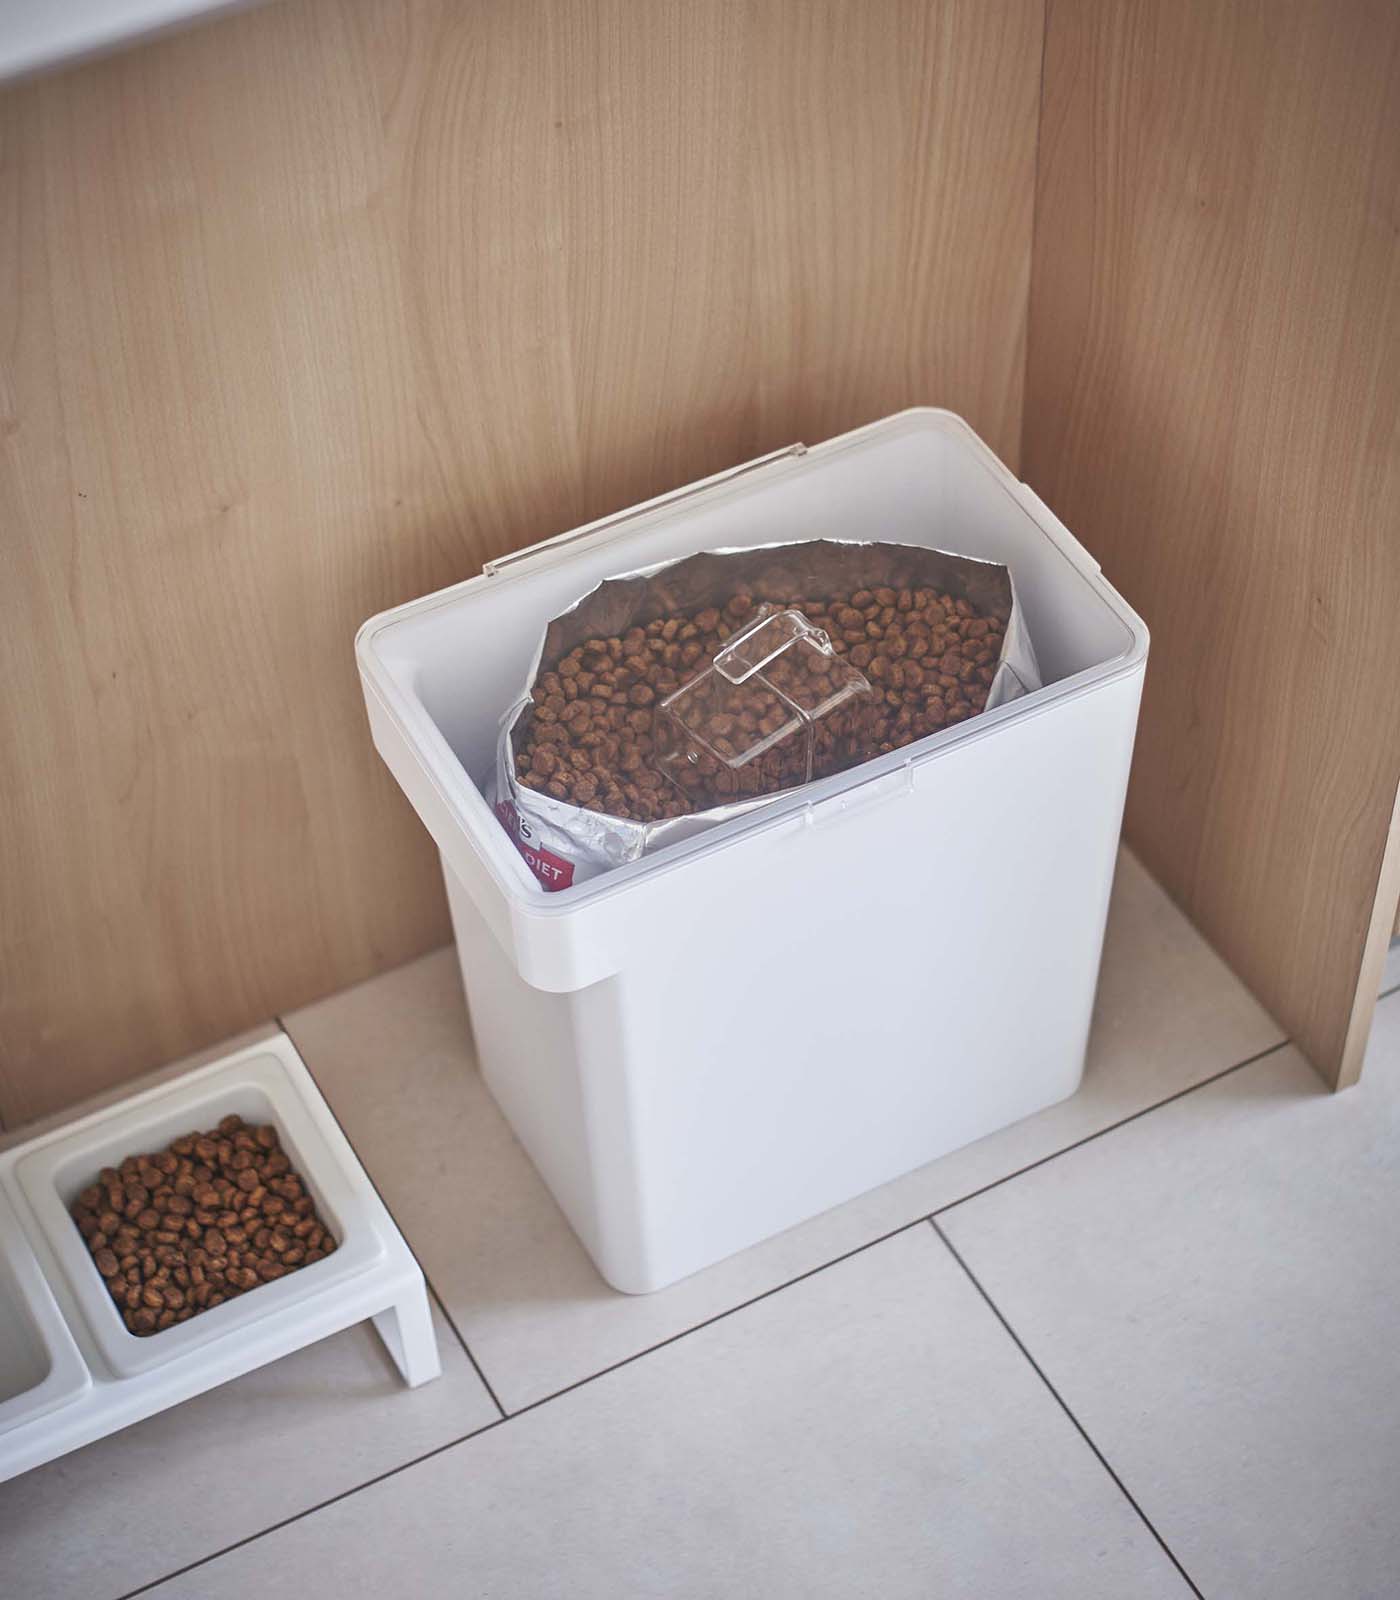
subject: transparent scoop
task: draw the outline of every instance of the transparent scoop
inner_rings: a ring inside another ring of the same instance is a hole
[[[692,799],[711,794],[723,797],[762,792],[810,780],[818,766],[819,724],[833,733],[832,713],[873,690],[865,677],[836,653],[827,634],[796,609],[768,609],[723,645],[707,668],[660,703],[655,719],[656,763],[660,771]],[[772,752],[761,772],[743,772]]]

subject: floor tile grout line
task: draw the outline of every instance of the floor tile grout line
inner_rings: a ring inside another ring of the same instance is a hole
[[[528,1404],[438,1446],[257,1531],[118,1596],[115,1600],[130,1600],[227,1555],[240,1548],[314,1514],[346,1498],[505,1425],[640,1360],[703,1329],[725,1319],[888,1240],[923,1226],[930,1218],[918,1218],[723,1311]]]
[[[1092,1141],[1097,1138],[1199,1089],[1206,1087],[1231,1073],[1254,1063],[1285,1047],[1290,1041],[1285,1039],[1272,1046],[1226,1068],[1192,1085],[1187,1086],[1162,1100],[1131,1114],[1127,1117],[1076,1142],[1046,1156],[1007,1176],[946,1204],[932,1213],[920,1216],[852,1249],[819,1264],[798,1275],[717,1313],[712,1316],[678,1331],[664,1339],[646,1347],[574,1382],[526,1404],[513,1411],[506,1411],[485,1377],[451,1316],[425,1273],[425,1282],[443,1310],[444,1316],[448,1322],[501,1414],[497,1419],[438,1446],[365,1481],[348,1487],[327,1499],[253,1533],[159,1578],[153,1580],[119,1596],[116,1600],[134,1600],[138,1596],[210,1562],[217,1560],[248,1543],[280,1530],[337,1502],[431,1459],[436,1456],[478,1437],[515,1419],[551,1403],[595,1381],[618,1371],[662,1349],[786,1290],[805,1280],[853,1258],[862,1253],[926,1223],[930,1225],[953,1253],[957,1254],[938,1225],[937,1218],[947,1211],[1020,1175]],[[997,1309],[977,1283],[978,1288],[994,1311]],[[972,1275],[958,1256],[959,1263],[971,1279]],[[290,1030],[283,1029],[291,1039]],[[1199,1597],[1199,1592],[1192,1585],[1193,1590]],[[282,1026],[281,1019],[277,1018],[278,1025]],[[1008,1325],[1008,1332],[1015,1338]],[[1105,1461],[1105,1468],[1111,1472]],[[1088,1441],[1097,1454],[1096,1448]],[[336,1116],[337,1126],[340,1120]]]
[[[496,1395],[444,1304],[444,1314],[501,1413],[501,1420],[507,1420],[527,1413],[634,1362],[790,1287],[830,1267],[838,1265],[860,1253],[939,1216],[961,1204],[1097,1139],[1189,1094],[1205,1087],[1286,1047],[1291,1041],[1285,1038],[1272,1045],[1166,1097],[1035,1161],[1016,1171],[944,1204],[930,1213],[921,1215],[839,1255],[819,1263],[794,1277],[686,1327],[663,1339],[514,1410],[507,1410]]]
[[[925,1219],[931,1222],[942,1215],[1016,1179],[1077,1150],[1183,1098],[1210,1086],[1230,1075],[1265,1059],[1290,1045],[1292,1039],[1284,1038],[1277,1043],[1165,1097],[1011,1172],[936,1208]]]
[[[1123,1496],[1197,1599],[1204,1600],[1203,1594],[1139,1503],[1016,1332],[1012,1325],[935,1219],[930,1217],[929,1224],[987,1306]]]
[[[292,1044],[307,1071],[311,1075],[321,1097],[342,1135],[350,1146],[365,1176],[409,1250],[423,1275],[425,1285],[461,1347],[476,1375],[498,1412],[498,1420],[505,1420],[508,1414],[461,1331],[446,1301],[437,1290],[384,1195],[361,1158],[354,1142],[321,1086],[313,1070],[281,1016],[273,1019]]]
[[[799,1274],[675,1333],[574,1382],[531,1402],[508,1414],[508,1418],[520,1417],[638,1361],[776,1295],[886,1242],[921,1226],[930,1219],[921,1216],[898,1226],[875,1238],[814,1266]]]
[[[178,1568],[122,1593],[115,1600],[131,1600],[226,1556],[245,1546],[284,1529],[337,1503],[504,1425],[511,1418],[506,1414],[460,1436],[450,1440],[341,1491]]]
[[[824,1271],[927,1222],[937,1227],[935,1218],[957,1206],[1150,1113],[1285,1048],[1292,1041],[1285,1039],[1131,1114],[1004,1177],[971,1192],[857,1246],[692,1325],[507,1414],[511,1418],[522,1415],[659,1350]]]

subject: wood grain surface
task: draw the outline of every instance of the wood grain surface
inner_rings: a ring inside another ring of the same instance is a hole
[[[1291,0],[1287,5],[1208,0],[1052,0],[1047,30],[1024,442],[1025,474],[1145,616],[1154,634],[1127,819],[1128,836],[1149,866],[1332,1083],[1354,1078],[1376,989],[1365,984],[1394,906],[1373,917],[1400,766],[1400,6],[1388,0]]]
[[[351,650],[356,624],[374,611],[471,574],[488,557],[797,438],[815,440],[913,402],[953,407],[1014,463],[1020,431],[1042,26],[1039,0],[635,0],[283,1],[8,91],[0,99],[0,1111],[10,1126],[420,952],[449,934],[428,838],[371,752]]]

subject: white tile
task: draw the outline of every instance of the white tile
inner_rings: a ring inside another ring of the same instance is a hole
[[[161,1600],[271,1600],[317,1594],[348,1600],[400,1592],[408,1571],[413,1595],[509,1600],[714,1600],[715,1596],[1041,1600],[1148,1600],[1189,1595],[1179,1575],[932,1232],[924,1224],[477,1438],[254,1542],[153,1592]]]
[[[1386,1600],[1400,1592],[1400,1274],[1400,993],[1381,1002],[1360,1087],[1330,1096],[1291,1047],[939,1218],[951,1239],[1205,1595],[1242,1600]]]
[[[1130,855],[1120,861],[1086,1081],[1074,1098],[656,1294],[632,1299],[604,1285],[501,1118],[475,1070],[454,954],[446,950],[285,1018],[289,1031],[507,1410],[533,1402],[881,1236],[1278,1042],[1282,1034]]]
[[[444,1376],[416,1390],[406,1390],[370,1324],[359,1325],[0,1486],[0,1593],[19,1600],[106,1600],[147,1584],[498,1419],[498,1413],[444,1319],[435,1315]]]

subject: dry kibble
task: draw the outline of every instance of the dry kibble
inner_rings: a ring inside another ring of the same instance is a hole
[[[758,593],[734,595],[727,603],[656,619],[617,638],[587,640],[538,677],[532,691],[533,715],[522,727],[514,760],[520,784],[589,810],[639,821],[656,821],[793,786],[806,779],[806,737],[781,735],[769,748],[737,769],[692,745],[692,763],[665,770],[657,764],[657,705],[705,670],[727,638],[759,616],[761,607],[798,610],[828,632],[835,654],[865,675],[875,692],[847,701],[816,723],[813,776],[825,777],[917,740],[984,710],[1006,628],[1000,618],[980,615],[967,601],[930,588],[882,588],[829,597]],[[779,733],[792,714],[757,683],[746,709],[728,703],[703,722],[706,742],[722,758]],[[810,653],[788,654],[765,668],[765,674],[802,704],[802,681],[817,690],[831,681]]]
[[[105,1168],[76,1197],[70,1211],[105,1285],[131,1334],[149,1336],[325,1257],[336,1247],[271,1125],[253,1126],[231,1113],[209,1132],[183,1135],[160,1152],[127,1157],[117,1168]],[[604,641],[599,650],[611,659]]]

